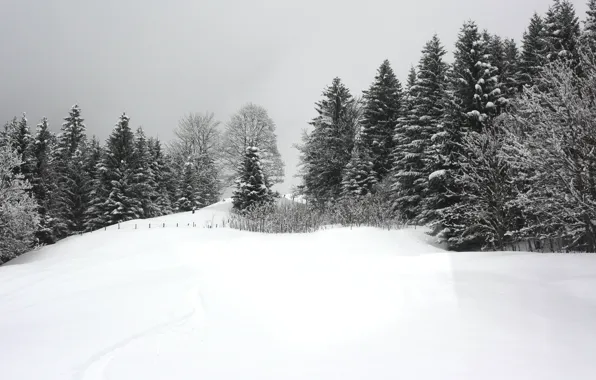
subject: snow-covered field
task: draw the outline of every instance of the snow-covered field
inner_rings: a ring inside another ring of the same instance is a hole
[[[130,221],[116,228],[73,237],[19,258],[0,268],[0,380],[106,379],[117,380],[192,379],[376,379],[595,379],[596,371],[596,256],[510,253],[448,253],[427,243],[421,230],[382,231],[369,228],[328,230],[308,235],[264,235],[202,226],[225,219],[229,203],[222,202],[193,214],[180,214],[154,220],[154,227],[166,222],[167,228],[133,228],[148,221]]]

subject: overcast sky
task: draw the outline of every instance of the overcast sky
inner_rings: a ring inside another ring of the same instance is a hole
[[[211,111],[224,123],[243,103],[252,102],[264,106],[277,125],[278,145],[286,166],[286,183],[278,189],[284,192],[299,180],[294,179],[298,154],[290,145],[299,141],[301,131],[315,114],[314,103],[335,76],[341,77],[355,96],[371,84],[378,66],[388,58],[400,80],[405,81],[410,65],[417,63],[423,44],[437,32],[448,51],[452,50],[458,31],[465,20],[474,19],[482,29],[519,41],[534,11],[545,13],[551,0],[291,0],[168,0],[0,0],[0,123],[24,112],[33,126],[43,116],[48,116],[54,130],[58,130],[71,105],[77,102],[81,107],[89,135],[96,134],[102,141],[107,137],[121,112],[127,112],[134,127],[142,125],[148,134],[168,141],[177,122],[185,113]],[[579,15],[583,20],[587,0],[573,0]]]

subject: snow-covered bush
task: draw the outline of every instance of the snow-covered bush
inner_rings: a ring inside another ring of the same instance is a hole
[[[9,145],[0,143],[0,264],[12,259],[25,252],[32,247],[35,239],[35,233],[39,225],[39,216],[37,212],[38,205],[35,201],[27,192],[30,187],[29,183],[25,180],[22,174],[14,174],[14,169],[20,166],[22,162],[15,151],[13,151]]]

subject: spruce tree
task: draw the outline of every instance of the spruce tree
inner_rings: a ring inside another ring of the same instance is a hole
[[[522,86],[533,86],[538,79],[543,67],[546,63],[547,45],[544,37],[545,31],[545,27],[543,19],[539,15],[535,13],[531,19],[528,28],[524,33],[522,41],[522,51],[520,56],[519,73],[520,90]]]
[[[18,155],[22,163],[16,170],[15,174],[22,174],[30,184],[32,180],[32,166],[33,164],[31,155],[31,151],[33,139],[30,132],[27,118],[24,112],[21,119],[17,122],[15,117],[9,127],[8,136],[11,142],[11,145]]]
[[[503,92],[503,96],[508,99],[513,99],[520,88],[520,69],[519,65],[520,61],[519,50],[516,43],[513,39],[506,39],[504,42],[504,62],[502,70],[500,73],[500,87]]]
[[[344,171],[342,182],[342,197],[356,197],[368,195],[373,191],[374,185],[378,182],[377,173],[374,168],[374,163],[370,155],[370,151],[361,138],[359,133],[356,138],[351,160],[347,165]]]
[[[157,216],[160,214],[159,210],[156,204],[157,196],[156,190],[157,186],[155,179],[155,175],[151,163],[151,154],[149,150],[148,142],[143,130],[140,126],[136,132],[133,168],[134,174],[134,193],[136,198],[141,202],[142,208],[142,218],[149,218]]]
[[[84,171],[83,158],[86,143],[85,126],[81,117],[81,109],[75,104],[71,109],[61,128],[61,133],[58,138],[55,157],[58,194],[57,195],[57,225],[60,231],[59,238],[64,237],[68,234],[83,231],[84,227],[84,215],[88,200],[89,187],[90,183]]]
[[[580,37],[580,24],[573,5],[567,0],[554,0],[546,15],[544,33],[546,44],[546,57],[548,61],[553,61],[559,59],[565,59],[577,63],[578,59],[577,43]]]
[[[314,128],[311,134],[306,136],[302,150],[303,177],[305,193],[307,197],[321,205],[338,198],[341,194],[341,187],[343,171],[351,158],[355,133],[358,124],[355,118],[358,112],[354,108],[357,103],[339,78],[335,78],[330,86],[325,89],[322,100],[316,103],[316,109],[318,116],[310,123]]]
[[[453,94],[455,103],[462,115],[464,115],[462,127],[470,130],[481,131],[485,120],[489,117],[497,114],[500,107],[506,106],[507,100],[503,98],[499,87],[498,70],[490,61],[490,51],[488,47],[488,33],[480,33],[477,26],[472,20],[465,23],[458,37],[454,54],[454,61],[450,81],[450,89]]]
[[[246,149],[246,154],[243,162],[238,169],[238,178],[236,181],[236,189],[233,194],[233,208],[239,211],[243,211],[252,207],[268,204],[273,201],[273,194],[270,188],[270,184],[263,171],[261,162],[259,149],[255,147],[250,147]]]
[[[31,148],[32,162],[32,192],[39,206],[38,211],[40,218],[40,224],[39,229],[36,234],[37,241],[42,244],[53,244],[57,239],[57,235],[58,231],[55,231],[55,221],[53,216],[56,211],[56,204],[54,195],[58,193],[56,182],[55,169],[53,159],[53,148],[55,150],[56,138],[49,129],[49,124],[47,118],[43,118],[37,126],[36,134]]]
[[[85,212],[85,230],[92,231],[104,227],[108,225],[108,219],[105,215],[104,205],[108,197],[108,189],[109,183],[107,170],[104,165],[105,159],[104,152],[98,140],[93,136],[92,140],[87,150],[85,160],[85,169],[91,184],[90,189],[88,206]]]
[[[492,116],[496,115],[500,108],[507,104],[498,86],[497,68],[490,63],[490,53],[487,47],[486,33],[480,34],[475,22],[466,22],[456,43],[455,60],[449,77],[448,96],[441,131],[434,136],[433,150],[436,152],[429,178],[429,195],[426,200],[429,206],[425,207],[428,217],[436,228],[435,232],[442,240],[451,243],[450,248],[457,249],[457,237],[461,235],[465,227],[464,222],[465,217],[462,206],[465,184],[458,180],[458,176],[461,172],[462,157],[466,156],[463,138],[469,132],[481,132]]]
[[[440,127],[444,114],[444,104],[446,93],[446,78],[448,66],[444,61],[445,51],[437,35],[435,35],[424,47],[418,68],[418,73],[415,84],[411,88],[408,101],[411,105],[402,123],[402,135],[396,138],[402,141],[399,147],[400,152],[393,154],[397,159],[394,165],[395,185],[395,206],[405,219],[425,222],[426,213],[423,208],[423,201],[428,191],[428,177],[430,173],[434,153],[431,148],[433,136],[440,131]]]
[[[587,45],[593,53],[596,53],[596,0],[589,0],[587,5],[588,7],[587,14],[586,18],[584,22],[584,27],[582,31],[582,39],[585,45]]]
[[[105,172],[107,182],[105,186],[109,195],[104,205],[103,214],[107,222],[111,224],[115,224],[124,221],[142,217],[143,213],[143,209],[142,204],[135,190],[135,158],[134,135],[129,126],[130,118],[123,113],[108,139],[106,145],[106,152],[102,170]]]
[[[173,176],[173,172],[162,150],[161,144],[159,140],[155,138],[149,138],[148,142],[150,155],[151,155],[151,166],[155,177],[156,187],[156,198],[155,203],[161,215],[171,214],[173,210],[172,199],[176,190],[176,186]]]
[[[181,181],[179,182],[178,197],[175,204],[177,211],[185,212],[194,210],[201,207],[204,203],[201,195],[197,188],[197,174],[193,162],[187,162],[182,166]]]
[[[362,124],[360,153],[370,156],[373,162],[373,169],[378,180],[384,178],[391,168],[390,156],[394,148],[393,135],[401,111],[403,94],[401,84],[395,75],[387,59],[381,65],[378,70],[373,83],[368,90],[364,92],[365,103]]]

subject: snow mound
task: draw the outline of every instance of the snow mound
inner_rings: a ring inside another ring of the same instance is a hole
[[[166,228],[134,228],[134,221],[68,239],[18,258],[0,268],[0,366],[3,380],[38,379],[114,379],[417,379],[590,379],[596,371],[593,355],[596,350],[596,256],[516,253],[449,253],[429,244],[422,229],[384,231],[372,228],[339,228],[308,234],[265,235],[222,228],[168,228],[172,222],[202,224],[225,217],[231,205],[229,199],[193,213],[177,214],[152,220],[153,224],[166,223]]]

